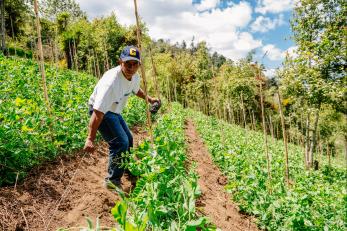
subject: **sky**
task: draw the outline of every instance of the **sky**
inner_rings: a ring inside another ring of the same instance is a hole
[[[290,18],[292,13],[292,9],[296,0],[172,0],[138,0],[138,8],[139,14],[149,30],[149,35],[155,40],[160,39],[169,40],[173,44],[177,42],[181,43],[184,39],[189,45],[194,36],[194,42],[205,41],[212,52],[216,51],[226,57],[235,61],[245,57],[252,50],[256,51],[254,60],[264,64],[266,68],[266,73],[269,77],[273,76],[275,69],[280,67],[284,59],[286,53],[293,54],[295,48],[295,44],[291,39]],[[96,17],[107,16],[114,12],[119,22],[124,25],[136,24],[134,13],[134,0],[76,0],[80,5],[82,10],[86,12],[89,18],[92,19]]]

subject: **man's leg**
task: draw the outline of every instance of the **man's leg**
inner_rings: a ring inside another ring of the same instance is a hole
[[[120,114],[117,114],[118,117],[121,125],[126,134],[128,138],[129,144],[129,150],[130,152],[130,148],[133,147],[133,137],[130,130],[127,125],[123,118]]]
[[[130,148],[134,147],[133,146],[133,137],[130,130],[127,125],[123,118],[120,114],[117,114],[118,117],[121,125],[126,134],[128,138],[129,144],[128,152],[130,153]],[[127,173],[127,174],[132,176],[131,172],[127,169],[124,169],[124,172]],[[122,160],[126,161],[128,160],[128,156],[127,156]]]
[[[115,182],[119,181],[124,171],[121,167],[121,163],[122,153],[125,153],[129,148],[129,140],[127,135],[123,128],[117,115],[108,111],[104,116],[102,123],[100,124],[99,131],[104,139],[109,145],[109,157],[108,174],[107,179]]]

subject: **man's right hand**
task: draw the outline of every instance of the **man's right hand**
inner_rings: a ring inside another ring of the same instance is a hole
[[[94,142],[88,138],[87,139],[84,146],[83,150],[90,153],[93,153],[95,149]]]

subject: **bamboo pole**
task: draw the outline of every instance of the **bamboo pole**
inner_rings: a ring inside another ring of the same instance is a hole
[[[266,130],[265,115],[264,106],[264,102],[262,86],[262,82],[260,78],[260,71],[258,65],[257,67],[258,73],[260,86],[259,88],[260,92],[261,108],[262,121],[263,129],[264,142],[265,150],[266,155],[267,163],[268,176],[270,185],[271,185],[271,170],[270,157],[268,149],[268,144]]]
[[[144,66],[143,58],[142,54],[140,57],[141,61],[140,70],[141,68],[141,74],[143,81],[144,85],[144,89],[146,104],[147,117],[147,121],[149,128],[149,133],[151,141],[152,147],[154,147],[154,141],[152,129],[151,119],[151,115],[149,109],[149,103],[147,89],[147,84]],[[138,13],[137,0],[134,0],[135,15],[136,19],[137,31],[137,36],[138,48],[140,52],[141,54],[142,52],[141,40],[140,27],[140,22]]]
[[[49,113],[51,112],[51,110],[48,95],[47,91],[46,78],[44,65],[44,61],[42,45],[41,34],[41,30],[40,21],[38,13],[38,5],[37,0],[34,0],[34,8],[36,19],[36,26],[38,37],[38,45],[40,60],[40,68],[42,77],[42,81],[44,92],[44,96],[47,108]]]
[[[282,104],[281,98],[279,90],[278,89],[277,96],[278,94],[279,108],[281,118],[281,122],[283,135],[283,140],[285,148],[285,180],[288,187],[289,185],[289,169],[288,152],[288,148],[287,137],[285,125],[285,121],[283,113]]]

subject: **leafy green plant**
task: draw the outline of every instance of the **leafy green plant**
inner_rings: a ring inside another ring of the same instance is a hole
[[[13,59],[0,56],[0,89],[1,93],[0,99],[0,186],[14,183],[17,176],[22,179],[31,168],[46,161],[54,159],[61,153],[67,153],[83,147],[87,131],[87,127],[89,119],[87,102],[97,80],[93,76],[66,70],[58,70],[50,66],[46,66],[48,92],[52,111],[48,112],[44,102],[43,97],[40,72],[37,63],[31,60]],[[125,112],[125,119],[129,121],[129,125],[145,122],[145,105],[143,100],[131,98],[129,104],[132,109]]]
[[[200,191],[197,181],[197,176],[193,169],[187,170],[185,167],[186,155],[186,151],[184,131],[183,127],[184,123],[184,112],[181,106],[177,104],[173,104],[169,113],[163,115],[157,122],[154,132],[154,148],[147,139],[137,149],[133,150],[131,159],[127,164],[132,173],[140,177],[135,188],[130,194],[127,199],[124,195],[112,210],[112,214],[122,230],[145,230],[149,229],[158,230],[215,230],[215,227],[205,218],[196,216],[195,200],[200,195]]]
[[[323,163],[324,167],[317,171],[306,171],[303,166],[303,151],[299,146],[289,145],[289,160],[292,185],[288,189],[284,181],[284,159],[283,155],[284,147],[282,141],[270,142],[269,149],[272,159],[272,171],[271,194],[268,190],[266,160],[263,150],[263,137],[261,133],[247,130],[241,128],[191,110],[189,114],[193,119],[201,136],[207,145],[213,159],[227,177],[229,182],[225,189],[233,195],[233,200],[237,202],[241,211],[257,216],[259,225],[262,229],[271,230],[346,230],[347,226],[346,185],[347,174],[344,168],[334,167],[328,167],[328,163]]]

